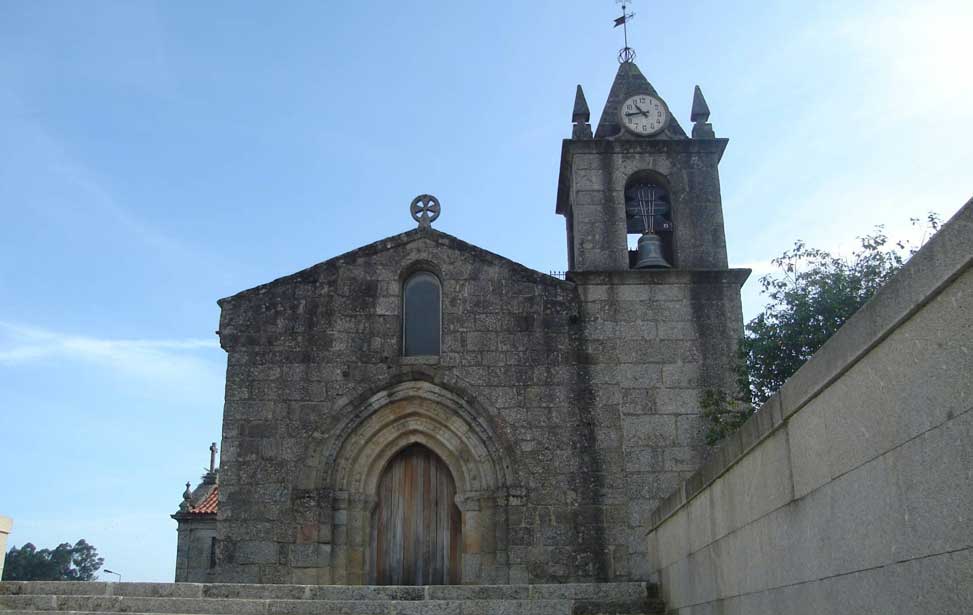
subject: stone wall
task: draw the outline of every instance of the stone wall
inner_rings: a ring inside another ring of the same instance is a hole
[[[9,517],[0,515],[0,554],[5,554],[7,550],[6,546],[7,542],[7,538],[11,531],[13,523],[13,520]],[[2,578],[3,564],[2,558],[0,558],[0,578]]]
[[[735,435],[719,448],[715,456],[653,512],[648,540],[650,566],[671,612],[680,615],[879,613],[968,613],[973,600],[973,412],[973,206],[972,200]]]
[[[215,515],[207,518],[180,519],[177,537],[177,548],[175,582],[205,582],[213,580],[215,571],[213,556],[214,541],[217,532]]]
[[[724,270],[728,267],[718,169],[719,162],[727,143],[727,139],[631,140],[565,140],[562,145],[561,163],[556,212],[566,216],[569,266],[574,271],[629,271],[628,239],[626,233],[625,186],[632,177],[645,174],[668,190],[672,204],[674,267],[682,269]]]
[[[375,468],[397,447],[419,441],[436,451],[453,471],[463,517],[463,583],[528,583],[644,579],[645,511],[699,464],[701,450],[698,399],[701,388],[732,380],[735,342],[741,331],[739,289],[746,272],[621,272],[609,275],[580,274],[562,282],[438,232],[426,229],[396,236],[221,301],[220,343],[228,353],[218,516],[218,580],[243,582],[362,583],[367,565],[368,528]],[[401,281],[419,268],[437,273],[443,287],[442,352],[438,358],[400,357]]]
[[[612,554],[621,566],[628,549],[628,574],[637,579],[646,579],[649,573],[643,537],[649,528],[648,515],[673,489],[697,469],[710,448],[705,446],[699,404],[700,390],[735,386],[734,362],[743,325],[739,290],[750,271],[714,271],[645,270],[607,273],[572,273],[582,302],[584,354],[580,366],[584,380],[591,382],[598,448],[605,451],[601,472],[607,477],[619,516],[627,511],[627,524],[621,522],[610,530],[625,540],[616,539]]]

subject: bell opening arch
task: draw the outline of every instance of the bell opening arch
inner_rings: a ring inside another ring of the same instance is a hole
[[[661,174],[651,170],[640,170],[628,177],[624,186],[624,198],[626,226],[629,248],[629,268],[667,268],[675,265],[677,256],[673,242],[674,218],[672,195],[667,178]],[[641,245],[648,236],[652,238],[652,248],[647,248]]]

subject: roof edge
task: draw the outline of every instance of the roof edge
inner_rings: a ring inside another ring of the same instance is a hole
[[[452,244],[456,247],[470,250],[496,263],[502,263],[520,270],[524,274],[532,277],[538,282],[573,287],[572,283],[530,268],[513,260],[467,242],[447,233],[431,228],[418,228],[384,238],[317,263],[301,270],[217,300],[217,304],[221,307],[237,298],[261,293],[272,286],[289,281],[297,281],[307,277],[311,273],[324,267],[339,265],[343,262],[369,256],[413,242],[424,239],[434,241],[444,245]]]

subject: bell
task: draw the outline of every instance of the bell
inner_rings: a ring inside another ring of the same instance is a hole
[[[662,242],[660,237],[653,233],[644,233],[638,241],[637,250],[637,260],[635,266],[636,269],[650,268],[670,268],[671,264],[667,262],[662,253]]]

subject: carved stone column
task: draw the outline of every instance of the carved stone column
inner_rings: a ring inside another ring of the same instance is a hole
[[[481,496],[479,492],[456,494],[455,501],[461,513],[462,548],[461,553],[461,583],[466,584],[479,584],[481,580],[482,563],[481,559],[482,537]]]

